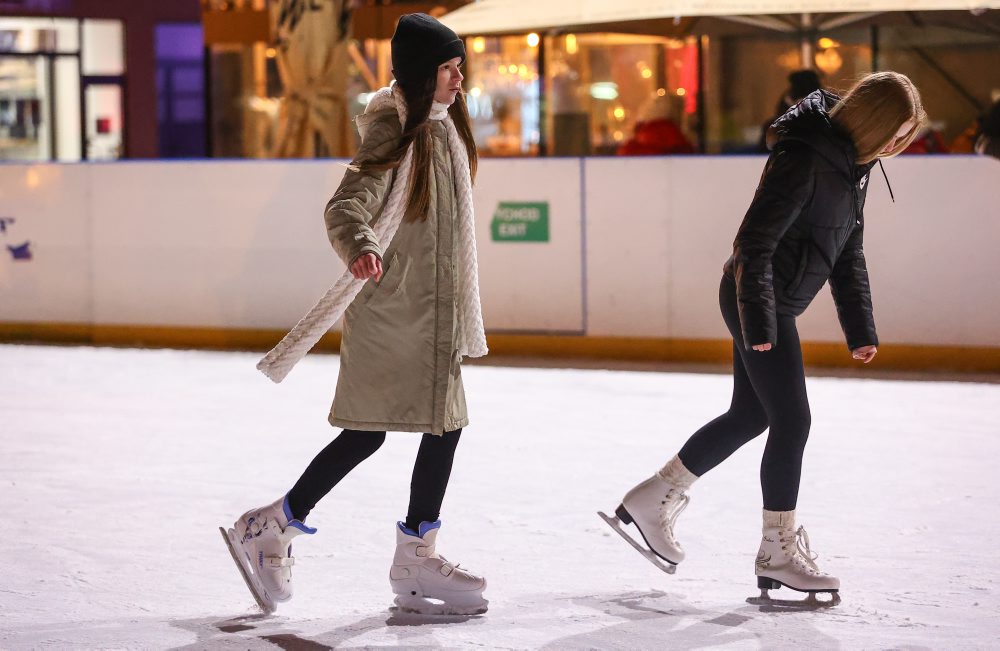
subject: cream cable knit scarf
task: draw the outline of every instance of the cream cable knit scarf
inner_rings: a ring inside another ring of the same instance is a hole
[[[445,105],[435,102],[429,119],[442,120],[446,128],[448,146],[453,167],[458,213],[458,293],[460,300],[457,312],[458,350],[461,357],[479,357],[488,354],[479,294],[478,271],[471,179],[468,154]],[[367,281],[355,279],[348,269],[295,327],[257,364],[257,368],[276,383],[281,382],[295,365],[341,317]],[[377,239],[386,251],[403,219],[412,164],[412,147],[405,155],[395,175],[387,202],[379,219],[371,224]],[[402,125],[406,120],[406,105],[400,89],[393,86],[378,90],[366,108],[365,114],[395,107]]]

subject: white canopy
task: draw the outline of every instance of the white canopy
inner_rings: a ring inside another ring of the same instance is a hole
[[[621,23],[647,20],[692,17],[715,17],[761,16],[753,21],[764,26],[765,16],[781,14],[817,14],[846,13],[855,15],[902,11],[966,10],[975,12],[1000,8],[1000,0],[479,0],[442,16],[440,20],[461,35],[513,33],[560,28],[572,28],[605,23]],[[781,24],[774,20],[772,27],[781,30]]]

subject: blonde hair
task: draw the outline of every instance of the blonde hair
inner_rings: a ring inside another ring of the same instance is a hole
[[[908,77],[899,73],[887,71],[869,74],[857,82],[834,107],[830,114],[832,120],[850,135],[856,147],[858,164],[866,164],[878,158],[885,147],[892,141],[900,127],[909,120],[913,120],[913,127],[897,141],[886,157],[895,156],[904,150],[915,138],[926,120],[919,92]]]

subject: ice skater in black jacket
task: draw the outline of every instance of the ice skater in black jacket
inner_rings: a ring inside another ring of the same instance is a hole
[[[734,392],[729,410],[697,431],[660,471],[628,492],[616,513],[622,524],[635,523],[651,552],[675,565],[685,556],[674,535],[674,522],[689,500],[686,492],[692,483],[752,439],[769,429],[760,472],[763,500],[763,537],[756,563],[759,588],[771,589],[783,585],[801,591],[831,593],[837,602],[838,579],[818,569],[804,530],[794,524],[803,452],[811,423],[800,344],[795,322],[825,283],[829,282],[852,357],[868,363],[875,357],[878,343],[863,247],[864,207],[870,171],[879,158],[899,154],[915,136],[925,118],[918,92],[907,77],[887,71],[866,76],[842,98],[822,90],[810,94],[773,123],[768,138],[773,147],[752,203],[737,234],[732,257],[726,262],[720,289],[720,309],[734,340]]]

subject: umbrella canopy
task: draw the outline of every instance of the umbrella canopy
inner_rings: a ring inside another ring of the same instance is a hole
[[[978,14],[987,10],[1000,8],[1000,1],[994,0],[617,0],[544,0],[480,0],[442,16],[441,21],[461,35],[478,35],[516,33],[554,29],[578,29],[596,26],[640,24],[647,21],[674,20],[693,17],[719,17],[788,32],[801,30],[801,20],[790,21],[776,16],[793,14],[810,16],[836,14],[826,24],[810,19],[805,27],[830,28],[886,12],[963,10]]]

